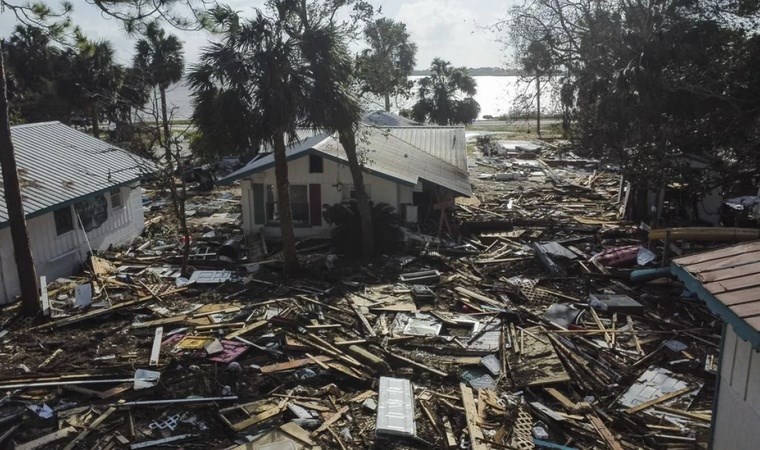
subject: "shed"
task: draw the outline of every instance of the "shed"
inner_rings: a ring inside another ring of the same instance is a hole
[[[760,440],[760,394],[760,342],[760,240],[688,256],[673,260],[671,271],[716,314],[723,320],[723,328],[711,428],[711,447],[716,449],[741,448],[755,448]]]

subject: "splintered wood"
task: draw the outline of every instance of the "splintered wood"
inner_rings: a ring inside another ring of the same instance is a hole
[[[570,378],[550,341],[546,336],[540,337],[543,330],[540,326],[518,330],[518,344],[520,352],[511,354],[509,358],[509,363],[511,370],[511,374],[516,386],[523,387],[565,382],[570,381]]]

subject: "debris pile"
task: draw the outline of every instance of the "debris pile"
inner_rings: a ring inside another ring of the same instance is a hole
[[[20,449],[81,448],[103,449],[164,447],[253,449],[364,448],[613,448],[695,448],[708,440],[721,322],[667,273],[665,248],[691,253],[705,246],[648,241],[646,231],[619,221],[624,198],[617,175],[595,171],[592,162],[560,156],[531,159],[507,152],[477,158],[473,172],[477,198],[457,202],[462,235],[430,240],[415,253],[382,256],[363,264],[332,254],[328,243],[307,246],[301,254],[305,269],[301,277],[284,280],[261,238],[243,240],[238,227],[239,201],[231,192],[215,191],[192,199],[193,274],[183,278],[178,270],[179,246],[166,214],[157,209],[148,214],[146,234],[131,247],[94,256],[82,277],[54,281],[47,286],[48,318],[40,324],[22,320],[8,307],[0,319],[0,444]]]

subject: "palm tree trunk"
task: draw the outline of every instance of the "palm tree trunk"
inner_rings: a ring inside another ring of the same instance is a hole
[[[370,200],[363,181],[363,173],[359,162],[357,153],[355,133],[353,128],[339,131],[339,140],[347,156],[349,168],[352,175],[354,187],[356,193],[359,212],[361,221],[362,237],[362,253],[364,257],[371,257],[374,253],[374,236]]]
[[[387,92],[384,96],[385,102],[385,110],[386,112],[390,112],[390,105],[391,107],[390,100],[390,96]]]
[[[286,275],[292,275],[298,268],[298,262],[295,245],[295,238],[292,219],[292,213],[290,199],[287,160],[286,156],[285,135],[284,130],[277,130],[274,134],[274,143],[275,171],[279,217],[283,249],[284,267]]]
[[[7,95],[7,86],[5,76],[2,45],[0,45],[0,165],[2,173],[3,189],[8,215],[16,265],[22,294],[22,314],[29,316],[35,316],[40,310],[40,304],[37,286],[37,279],[23,207],[20,186],[10,128]]]
[[[541,139],[541,105],[540,101],[541,97],[540,74],[537,74],[536,79],[536,83],[537,105],[537,136]]]
[[[185,187],[183,166],[181,162],[181,158],[177,157],[177,174],[181,181],[181,192],[179,192],[174,180],[174,163],[171,148],[171,134],[167,109],[166,92],[164,86],[159,86],[161,104],[162,124],[163,128],[166,162],[167,164],[168,180],[174,212],[180,225],[180,229],[183,239],[181,269],[182,276],[188,276],[188,264],[191,246],[189,231],[186,218],[185,207],[186,192]]]
[[[99,121],[99,116],[97,107],[97,103],[93,100],[93,102],[90,106],[90,111],[92,127],[93,136],[96,138],[100,138]]]

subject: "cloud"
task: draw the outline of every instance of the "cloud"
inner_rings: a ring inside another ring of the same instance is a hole
[[[418,46],[417,64],[418,68],[426,68],[435,57],[441,57],[457,65],[473,67],[502,65],[503,55],[500,44],[494,41],[496,37],[485,28],[499,18],[499,13],[504,7],[504,0],[480,0],[476,2],[460,0],[417,0],[410,2],[404,2],[399,8],[394,18],[405,23],[412,39]]]

